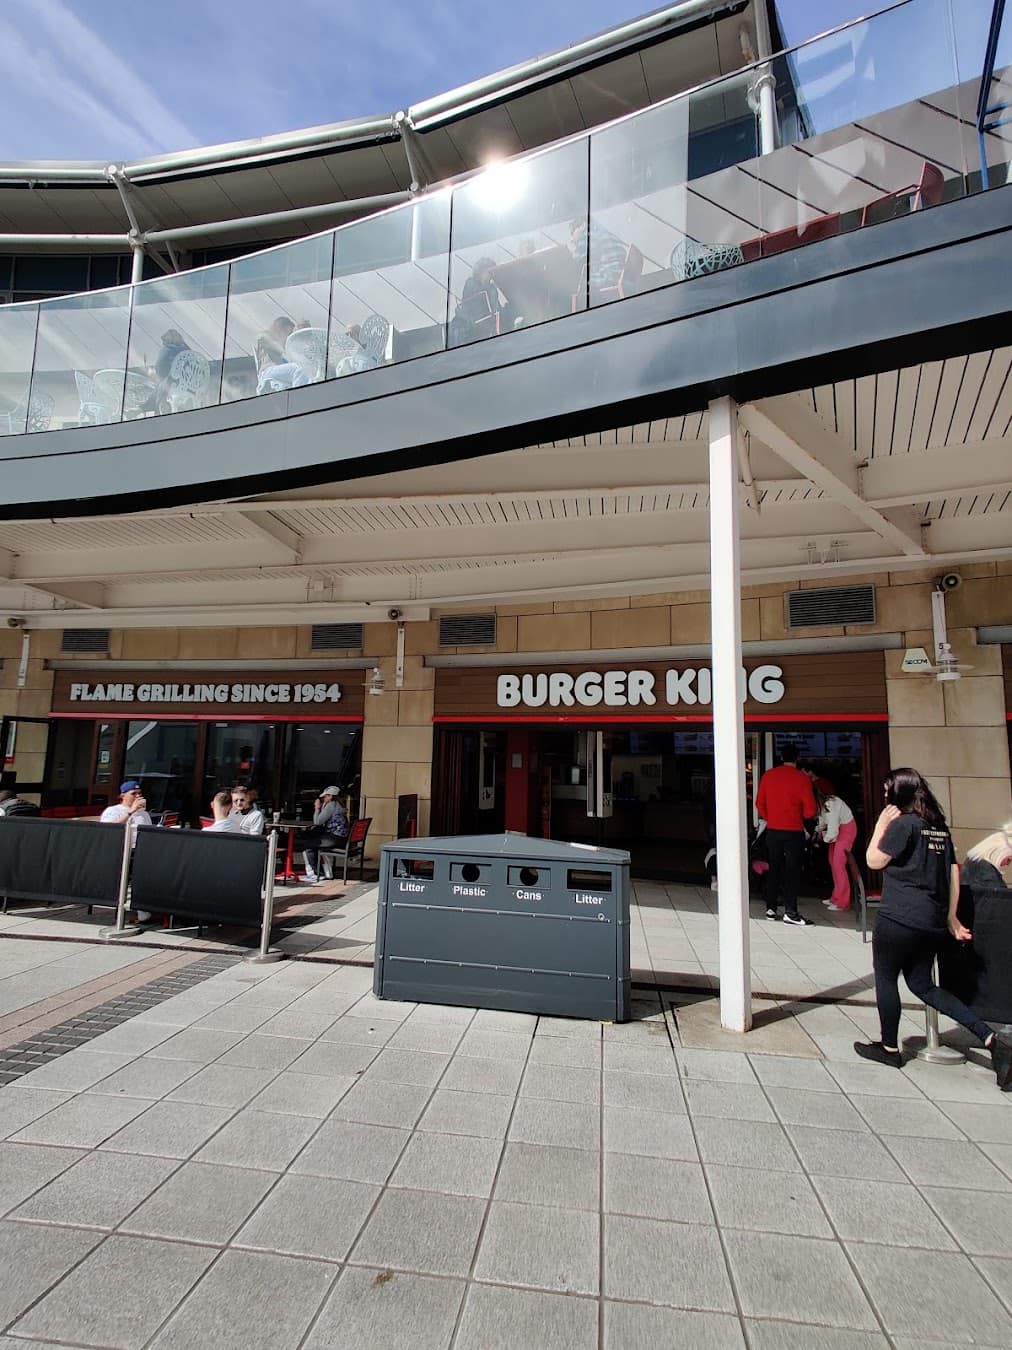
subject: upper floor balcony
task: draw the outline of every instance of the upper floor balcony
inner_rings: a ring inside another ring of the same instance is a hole
[[[177,436],[190,436],[195,412],[235,404],[214,425],[256,423],[252,401],[330,381],[353,381],[366,397],[378,370],[512,335],[727,270],[754,267],[768,259],[1006,185],[1012,153],[1012,131],[1005,114],[1012,77],[1012,24],[994,23],[993,0],[905,0],[891,8],[612,123],[421,193],[409,203],[321,234],[237,260],[124,287],[0,309],[0,436],[34,438],[6,443],[0,457],[28,460],[31,442],[47,455],[96,449],[96,437],[79,429],[143,423],[109,436],[110,446],[167,439],[149,421],[179,418]]]

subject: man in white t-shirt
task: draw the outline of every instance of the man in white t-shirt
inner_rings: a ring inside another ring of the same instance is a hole
[[[250,835],[262,835],[264,831],[264,814],[255,801],[257,789],[237,784],[232,790],[231,795],[232,813],[239,822],[242,833]]]
[[[153,822],[146,808],[146,802],[141,785],[137,780],[126,780],[120,784],[120,803],[106,807],[99,818],[99,823],[128,823],[132,835],[131,846],[136,847],[138,829],[142,825],[150,826]],[[150,921],[152,916],[149,912],[137,910],[137,919],[140,923]]]
[[[233,801],[231,792],[224,790],[216,793],[210,804],[213,817],[213,823],[204,827],[206,832],[234,833],[238,834],[242,833],[241,817],[233,813],[232,808]]]

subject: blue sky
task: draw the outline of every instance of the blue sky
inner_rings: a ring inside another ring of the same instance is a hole
[[[649,0],[517,0],[505,5],[477,6],[473,0],[301,0],[292,6],[273,0],[11,0],[0,6],[0,84],[4,99],[2,159],[129,159],[164,151],[255,136],[393,110],[543,52],[553,50],[654,9]],[[778,0],[789,43],[881,6],[880,0]]]

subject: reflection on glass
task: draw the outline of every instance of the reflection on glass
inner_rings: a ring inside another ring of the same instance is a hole
[[[333,254],[334,234],[327,234],[243,258],[231,264],[226,333],[222,402],[307,385],[326,378],[329,301]]]
[[[221,377],[228,267],[223,266],[182,273],[136,286],[130,333],[129,357],[124,396],[124,418],[130,418],[199,408],[217,403]]]
[[[341,790],[343,802],[347,796],[357,799],[360,767],[360,728],[339,723],[311,723],[289,726],[284,754],[282,796],[285,811],[292,810],[299,819],[311,820],[314,801],[327,786],[337,785]]]
[[[993,8],[993,0],[959,0],[953,7],[958,83],[958,94],[953,110],[958,115],[963,133],[964,152],[969,170],[968,192],[1007,185],[1012,169],[1012,137],[1007,119],[1012,102],[1012,7],[1006,6],[999,29],[993,71],[982,100],[983,135],[977,133],[977,117],[985,50]]]
[[[416,203],[343,227],[336,232],[329,351],[329,375],[340,377],[383,364],[441,350],[445,345],[450,207],[449,194],[439,193]]]
[[[30,404],[43,398],[52,399],[54,424],[68,426],[98,425],[120,421],[122,411],[131,288],[124,288],[59,298],[40,305]]]
[[[216,791],[240,785],[257,787],[260,807],[269,810],[274,774],[276,743],[276,728],[274,724],[260,723],[236,723],[232,724],[212,724],[208,729],[201,810],[207,805]]]
[[[41,394],[33,405],[28,404],[38,313],[38,307],[34,305],[0,307],[0,436],[48,429],[53,409],[51,400]]]
[[[586,307],[586,209],[588,185],[588,142],[578,141],[544,154],[491,166],[454,191],[452,206],[452,242],[450,283],[452,310],[448,331],[449,345],[458,345],[545,321]]]
[[[755,169],[762,181],[762,256],[935,205],[963,193],[967,158],[957,117],[960,95],[949,24],[949,0],[919,0],[915,7],[893,10],[812,43],[773,61],[782,148],[760,160]],[[803,155],[787,143],[804,141]]]
[[[141,782],[149,812],[173,811],[179,813],[184,819],[193,817],[194,809],[192,784],[196,752],[197,726],[192,723],[143,720],[131,720],[128,725],[124,770],[124,780],[134,779]]]
[[[739,163],[758,154],[756,117],[748,99],[748,78],[739,75],[628,119],[591,136],[591,217],[589,271],[590,304],[597,304],[743,262],[743,246],[760,232],[758,187],[754,176],[741,171]]]

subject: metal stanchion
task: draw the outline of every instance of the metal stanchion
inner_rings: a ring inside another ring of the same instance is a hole
[[[917,1052],[917,1058],[932,1063],[943,1065],[957,1065],[965,1062],[965,1056],[959,1051],[940,1043],[938,1016],[937,1010],[925,1005],[926,1045]],[[932,977],[937,984],[938,976],[937,959],[933,964]]]
[[[279,831],[271,830],[268,842],[268,848],[263,908],[261,939],[259,950],[243,958],[245,962],[255,964],[274,963],[285,959],[285,953],[270,947],[270,935],[272,926],[274,891]]]
[[[143,931],[140,926],[126,923],[125,919],[130,870],[133,847],[133,837],[130,819],[123,824],[124,839],[115,926],[101,928],[98,935],[106,939],[138,934]]]

